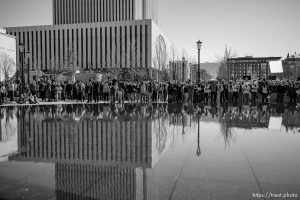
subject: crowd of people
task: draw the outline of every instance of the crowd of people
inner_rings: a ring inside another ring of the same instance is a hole
[[[96,102],[116,103],[133,102],[139,103],[156,102],[181,103],[202,103],[206,104],[225,103],[244,103],[242,104],[256,103],[258,99],[263,103],[269,103],[272,94],[276,94],[276,102],[283,103],[286,95],[291,103],[296,103],[300,92],[300,81],[275,81],[267,80],[255,81],[241,80],[219,81],[213,80],[194,83],[190,81],[184,82],[173,81],[165,83],[155,81],[139,82],[130,82],[113,80],[105,81],[94,81],[90,80],[86,82],[77,81],[73,83],[71,82],[57,82],[54,80],[45,80],[41,79],[30,83],[22,87],[22,85],[14,82],[0,83],[0,104],[4,103],[5,98],[11,102],[24,103],[37,104],[38,100],[51,102],[64,101],[85,102],[89,103]]]

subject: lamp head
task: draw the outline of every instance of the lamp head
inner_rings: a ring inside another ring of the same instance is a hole
[[[201,50],[202,42],[199,40],[197,43],[197,49],[200,50]]]

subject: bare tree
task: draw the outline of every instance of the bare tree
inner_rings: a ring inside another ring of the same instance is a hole
[[[178,52],[176,47],[173,43],[170,48],[172,62],[175,62],[176,59],[178,59]]]
[[[236,51],[232,50],[232,48],[231,47],[227,47],[227,45],[226,44],[224,54],[222,55],[217,55],[216,57],[219,64],[218,77],[218,79],[226,79],[226,81],[229,77],[228,70],[228,59],[232,58],[236,58],[237,56],[237,55]]]
[[[3,74],[5,81],[12,77],[14,75],[15,71],[15,69],[16,65],[14,61],[8,54],[4,52],[0,52],[0,70],[1,74]]]
[[[160,75],[158,73],[158,80],[160,80],[160,78],[165,81],[168,79],[169,79],[169,75],[170,75],[168,66],[167,62],[168,56],[166,48],[166,44],[162,36],[160,35],[157,39],[155,46],[155,53],[153,59],[153,63],[155,68],[156,68],[163,73]]]

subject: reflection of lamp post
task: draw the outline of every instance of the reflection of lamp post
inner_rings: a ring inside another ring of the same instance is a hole
[[[183,56],[182,61],[182,82],[186,81],[185,80],[185,69],[184,71],[185,63],[185,59]]]
[[[202,44],[203,43],[199,40],[197,43],[198,55],[198,83],[200,80],[200,52]]]
[[[185,129],[184,118],[184,114],[182,112],[182,123],[183,127],[182,131],[182,135],[185,135]]]
[[[199,127],[201,126],[199,126],[200,120],[199,114],[200,115],[198,112],[198,142],[197,151],[196,152],[197,156],[200,156],[201,155],[200,142],[200,131]]]

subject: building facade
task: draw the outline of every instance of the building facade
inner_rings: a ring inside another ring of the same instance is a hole
[[[300,79],[300,54],[298,55],[295,53],[294,55],[290,55],[286,58],[283,61],[283,78],[289,79],[291,80],[295,80]]]
[[[228,59],[228,66],[227,64],[228,70],[228,78],[231,79],[242,79],[245,77],[249,77],[252,79],[256,79],[260,80],[266,78],[264,79],[268,79],[271,75],[269,61],[277,61],[281,59],[281,57],[241,57],[237,58],[232,58]]]
[[[134,20],[151,19],[157,23],[158,0],[53,0],[53,25],[64,24],[90,23],[105,22],[125,21]]]
[[[26,61],[32,74],[37,71],[50,72],[54,70],[62,70],[70,65],[70,57],[72,57],[72,66],[81,69],[90,70],[101,73],[107,69],[115,68],[118,69],[137,69],[140,73],[151,77],[155,77],[161,67],[157,66],[155,60],[157,56],[157,45],[162,45],[165,54],[168,55],[169,41],[156,24],[157,18],[157,2],[148,0],[128,0],[124,1],[116,0],[111,1],[103,0],[62,0],[64,1],[53,0],[53,17],[54,25],[42,26],[18,27],[13,27],[7,28],[7,33],[16,36],[17,40],[17,44],[24,44],[25,50],[31,52],[30,56]],[[17,54],[17,66],[19,63],[19,56]],[[166,65],[169,63],[165,60]]]

